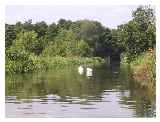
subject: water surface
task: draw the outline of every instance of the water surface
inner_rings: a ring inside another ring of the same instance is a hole
[[[68,68],[54,71],[40,72],[35,73],[21,74],[12,76],[6,75],[6,117],[151,117],[155,116],[155,105],[153,101],[151,96],[149,96],[147,90],[144,88],[139,88],[132,80],[129,74],[124,67],[118,71],[111,71],[106,68],[93,68],[93,77],[88,77],[84,74],[78,74],[77,68]]]

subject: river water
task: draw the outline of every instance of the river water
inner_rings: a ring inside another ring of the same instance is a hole
[[[128,71],[124,67],[117,71],[112,71],[106,68],[93,68],[93,76],[89,77],[86,76],[86,73],[80,75],[77,70],[77,68],[64,68],[66,69],[48,71],[46,72],[40,72],[24,74],[14,75],[12,76],[6,75],[6,117],[69,117],[90,117],[94,118],[105,117],[155,117],[155,104],[152,99],[151,95],[148,95],[147,89],[139,87],[132,79]]]

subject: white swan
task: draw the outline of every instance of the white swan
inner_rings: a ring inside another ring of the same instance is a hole
[[[86,72],[86,76],[88,77],[93,76],[93,69],[87,67]]]
[[[84,71],[84,68],[81,66],[79,66],[78,69],[79,74],[82,75]]]

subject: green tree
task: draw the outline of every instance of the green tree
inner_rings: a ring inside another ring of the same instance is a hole
[[[78,45],[76,51],[77,49],[78,55],[77,53],[78,56],[87,57],[91,55],[90,52],[91,54],[89,46],[84,40],[80,40],[79,42],[78,40]]]
[[[33,32],[35,31],[31,31],[29,32],[22,32],[18,34],[16,39],[13,45],[14,46],[20,49],[22,49],[28,52],[33,53],[37,55],[41,52],[43,48],[43,44],[40,38],[39,40],[37,37],[37,33]]]
[[[80,38],[81,39],[88,43],[89,46],[92,53],[92,56],[95,56],[96,54],[96,47],[98,42],[100,38],[100,35],[104,32],[105,28],[98,22],[96,21],[82,20],[77,22],[80,24],[80,30],[79,34]]]
[[[74,54],[76,48],[77,42],[75,34],[71,31],[65,30],[61,30],[56,37],[55,36],[54,42],[50,42],[48,46],[49,47],[46,47],[43,53],[43,55],[48,55],[52,56],[59,55],[64,57],[69,56],[75,55]]]
[[[44,21],[40,21],[42,22],[38,22],[34,25],[34,29],[37,34],[38,34],[38,39],[40,37],[44,37],[46,34],[48,26]]]
[[[49,25],[47,30],[46,35],[47,43],[53,41],[56,36],[58,32],[58,29],[56,24],[54,23],[53,23]]]
[[[25,21],[23,25],[23,29],[26,31],[33,31],[34,29],[34,25],[32,23],[32,19],[28,19],[30,20]]]
[[[83,20],[84,21],[79,21],[80,25],[80,34],[82,39],[86,41],[87,41],[87,42],[89,45],[94,47],[94,45],[95,41],[99,39],[99,35],[103,32],[104,29],[101,24],[95,21]]]
[[[136,11],[133,12],[133,20],[129,21],[127,24],[121,25],[118,28],[118,41],[119,39],[121,43],[122,41],[125,49],[125,51],[128,57],[129,62],[133,60],[136,57],[143,52],[145,52],[149,48],[153,48],[155,45],[156,39],[155,41],[156,34],[155,21],[154,10],[148,6],[144,6],[146,7],[139,6]]]
[[[21,48],[14,46],[12,46],[6,50],[6,62],[5,66],[6,68],[6,72],[11,73],[22,73],[31,71],[35,69],[35,66],[32,59],[30,58],[30,54],[31,53],[27,52]]]
[[[69,19],[68,21],[64,19],[60,19],[58,22],[57,26],[60,30],[61,29],[69,30],[70,27],[72,23]]]
[[[16,33],[14,27],[14,25],[5,24],[5,47],[7,48],[11,46],[16,37]]]
[[[24,31],[24,29],[23,25],[20,21],[16,23],[14,27],[16,34],[17,35],[19,33]]]

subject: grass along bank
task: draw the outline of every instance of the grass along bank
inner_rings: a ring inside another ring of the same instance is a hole
[[[82,65],[91,67],[95,66],[99,66],[105,63],[104,59],[103,59],[99,57],[94,57],[90,58],[86,57],[63,57],[59,56],[51,57],[47,56],[49,57],[32,57],[34,62],[35,65],[36,63],[36,69],[51,69],[62,68],[66,67],[75,66]]]
[[[154,98],[151,99],[155,99],[156,93],[156,61],[155,50],[150,49],[150,50],[137,58],[137,60],[136,60],[131,63],[131,67],[133,70],[133,75],[134,79],[138,82],[143,86],[147,87],[150,92],[149,93],[150,95],[149,96]]]
[[[132,72],[133,77],[135,81],[136,82],[141,86],[147,88],[149,92],[151,95],[148,96],[150,96],[154,98],[155,98],[156,90],[155,92],[156,88],[156,60],[155,49],[149,49],[149,50],[140,55],[132,61],[129,65]],[[124,60],[127,58],[123,58],[122,62],[123,62],[124,65],[126,61]]]
[[[131,69],[133,69],[133,76],[136,81],[141,81],[141,84],[145,86],[153,86],[151,85],[155,86],[156,76],[156,65],[155,63],[156,59],[155,54],[155,50],[150,49],[150,51],[148,51],[139,56],[138,58],[131,63]]]
[[[6,65],[6,73],[10,73],[12,74],[17,73],[21,73],[37,71],[44,70],[56,69],[68,67],[73,66],[77,66],[81,65],[91,67],[95,66],[99,66],[105,64],[105,60],[99,57],[66,57],[57,56],[53,57],[48,57],[50,56],[45,57],[41,56],[29,55],[29,57],[28,58],[20,57],[22,58],[18,60],[20,61],[14,60],[7,60]]]

